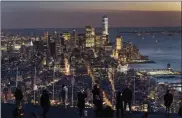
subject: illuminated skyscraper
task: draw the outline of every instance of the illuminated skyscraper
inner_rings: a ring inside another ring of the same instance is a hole
[[[44,33],[44,39],[47,40],[48,40],[48,32]]]
[[[105,46],[107,43],[109,43],[109,39],[108,26],[108,17],[107,16],[103,16],[102,21],[102,40]]]
[[[68,32],[64,32],[63,35],[64,40],[67,41],[65,40],[70,40],[71,38],[71,34]]]
[[[86,26],[85,38],[86,40],[86,47],[94,47],[95,45],[95,32],[94,28],[93,28],[90,26]]]
[[[30,45],[31,46],[27,47],[27,54],[28,52],[27,56],[28,54],[27,58],[30,59],[33,55],[35,47],[34,46],[32,41],[31,40]]]
[[[62,51],[62,48],[64,44],[64,39],[60,36],[63,34],[57,33],[57,36],[55,37],[57,37],[55,41],[56,45],[56,57],[60,55],[61,55]],[[63,42],[62,43],[62,41],[63,41]]]
[[[85,31],[86,38],[91,36],[92,28],[91,26],[86,26]]]
[[[73,30],[72,35],[73,35],[72,38],[74,42],[75,40],[75,43],[77,39],[77,35],[76,30]]]
[[[95,42],[95,47],[102,47],[102,43],[101,40],[102,42],[101,36],[102,35],[96,35]]]
[[[46,55],[49,51],[49,36],[47,35],[48,36],[45,35],[43,43],[43,51],[46,52]]]
[[[13,51],[13,49],[14,41],[11,39],[7,41],[7,51],[9,52]]]
[[[26,53],[27,48],[25,44],[25,42],[22,38],[20,51],[21,57],[24,57],[24,59],[27,55],[27,51]],[[15,41],[14,44],[15,46]]]
[[[50,36],[47,31],[46,33],[45,31],[44,36],[44,41],[42,42],[44,42],[43,46],[44,44],[43,49],[45,53],[46,51],[46,55],[49,51],[49,48]]]
[[[102,31],[103,35],[109,35],[108,32],[108,17],[107,16],[103,16],[102,23],[102,27],[103,33]]]
[[[123,40],[122,36],[117,36],[115,43],[116,43],[115,46],[116,51],[117,50],[121,50],[123,46],[123,42],[122,44]]]
[[[93,27],[91,30],[91,35],[95,35],[95,29]]]

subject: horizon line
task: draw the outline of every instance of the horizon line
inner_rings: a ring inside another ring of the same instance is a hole
[[[129,26],[125,27],[127,26],[123,27],[122,26],[120,27],[111,27],[108,29],[113,28],[180,28],[181,30],[181,26],[158,26],[160,27],[154,26],[145,26],[139,27],[140,26],[136,27],[138,26],[131,27],[133,26]],[[61,28],[55,28],[51,27],[49,28],[1,28],[1,32],[3,30],[9,30],[24,29],[85,29],[85,27],[75,27]],[[91,28],[98,29],[103,28],[101,27],[93,27]]]

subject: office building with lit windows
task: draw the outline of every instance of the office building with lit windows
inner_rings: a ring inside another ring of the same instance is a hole
[[[104,44],[107,44],[109,42],[109,38],[108,27],[108,18],[105,14],[105,16],[103,16],[102,21],[102,39],[104,42]]]
[[[123,40],[121,39],[124,39],[120,36],[117,36],[116,40],[115,43],[116,41],[115,48],[117,50],[121,50],[123,46],[123,42],[122,44]]]
[[[105,52],[110,55],[112,54],[112,52],[113,48],[112,43],[107,43],[104,47]]]
[[[105,14],[105,16],[103,16],[102,23],[102,34],[105,35],[109,35],[108,30],[108,18]]]
[[[95,41],[95,47],[101,47],[102,42],[100,41],[102,41],[101,36],[100,34],[96,34]]]
[[[86,47],[94,47],[95,45],[95,32],[94,28],[93,28],[90,26],[86,26],[85,33]]]
[[[71,34],[68,32],[64,32],[63,35],[64,40],[67,41],[65,40],[70,40],[71,38]]]

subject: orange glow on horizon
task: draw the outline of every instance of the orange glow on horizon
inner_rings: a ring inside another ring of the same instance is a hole
[[[65,11],[63,10],[70,11],[86,11],[99,10],[97,11],[106,10],[124,10],[143,11],[181,11],[181,4],[180,0],[179,2],[173,1],[175,2],[169,1],[171,2],[166,2],[163,0],[162,0],[159,2],[154,1],[150,0],[151,1],[126,1],[118,1],[114,2],[106,1],[89,1],[91,2],[81,1],[63,2],[36,2],[26,2],[26,5],[25,2],[19,2],[18,6],[25,6],[33,9],[34,7],[42,8],[53,11],[61,11],[59,10]],[[7,8],[10,7],[10,8],[16,3],[12,2],[10,3],[12,4],[8,4],[4,2],[3,4],[3,8]]]
[[[94,7],[96,8],[92,7],[92,10],[109,10],[113,11],[111,10],[116,11],[114,10],[119,11],[181,11],[181,2],[136,2],[138,1],[134,2],[122,2],[122,1],[117,4],[126,4],[126,6],[118,7],[120,5],[118,5],[113,2],[113,4],[114,4],[116,5],[111,5],[111,7],[99,7],[97,8],[98,7]]]

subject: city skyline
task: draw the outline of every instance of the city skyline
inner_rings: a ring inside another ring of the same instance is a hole
[[[182,103],[181,52],[181,17],[180,2],[173,3],[171,2],[138,2],[140,3],[132,2],[3,2],[2,7],[2,21],[1,44],[1,52],[2,56],[1,61],[1,90],[2,118],[19,117],[43,117],[47,116],[53,118],[59,115],[69,118],[80,118],[84,113],[84,117],[91,118],[95,116],[102,118],[112,118],[118,115],[119,108],[122,109],[122,116],[131,117],[145,117],[145,113],[154,118],[163,116],[176,117],[181,108],[180,104]],[[128,103],[129,109],[125,109]],[[79,114],[75,112],[78,108]],[[37,106],[36,109],[32,106]]]
[[[21,28],[83,28],[87,25],[90,25],[94,27],[101,27],[100,23],[102,19],[100,18],[104,15],[107,15],[109,19],[109,27],[176,27],[181,26],[181,2],[1,2],[2,12],[2,29]]]

